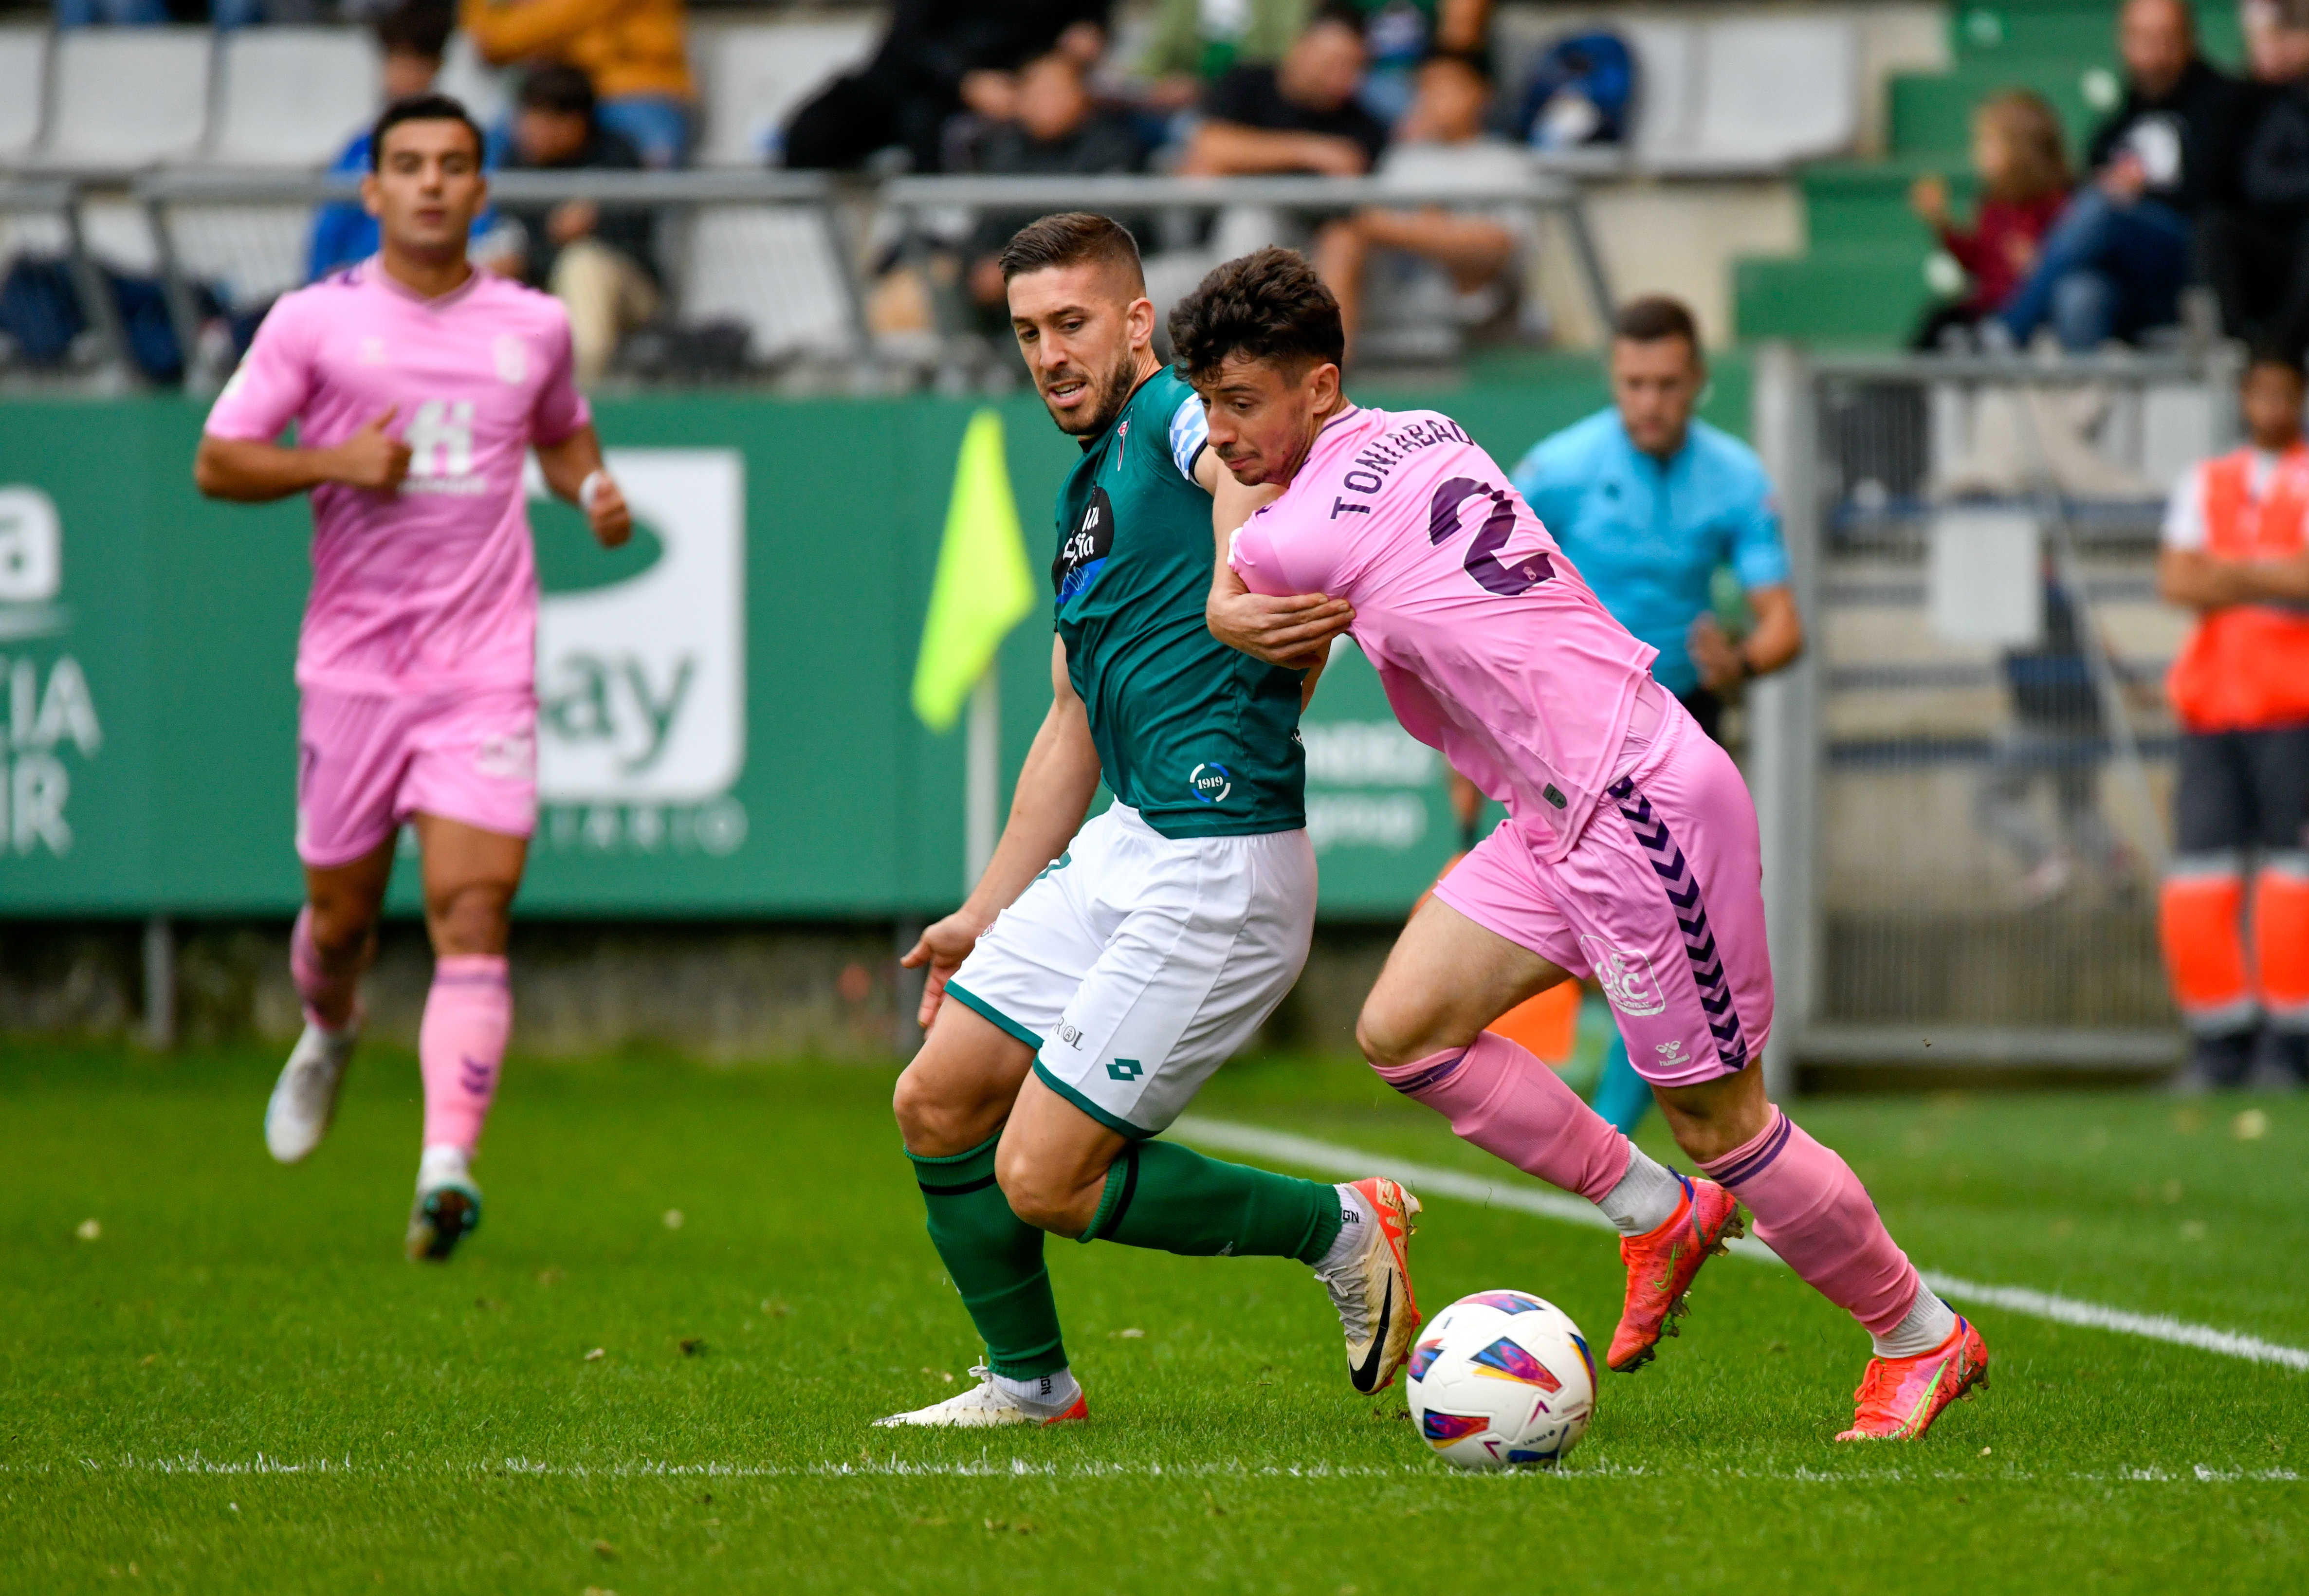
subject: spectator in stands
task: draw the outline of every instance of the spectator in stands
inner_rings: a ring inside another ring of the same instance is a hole
[[[2309,4],[2302,0],[2247,0],[2239,7],[2251,75],[2260,82],[2273,83],[2293,82],[2309,76]]]
[[[2093,177],[2076,191],[2060,221],[2044,241],[2037,264],[1996,318],[2014,343],[2025,345],[2048,322],[2067,349],[2089,349],[2113,337],[2129,341],[2178,319],[2178,296],[2192,273],[2192,227],[2201,214],[2232,202],[2243,101],[2242,86],[2205,62],[2197,51],[2192,14],[2186,0],[2128,0],[2121,14],[2119,42],[2127,73],[2125,99],[2095,134],[2088,151]]]
[[[2239,203],[2208,220],[2205,244],[2206,275],[2220,298],[2224,330],[2247,344],[2298,353],[2309,345],[2309,0],[2296,0],[2287,13],[2272,6],[2246,8],[2249,56],[2258,102],[2240,139]]]
[[[1149,44],[1134,66],[1137,75],[1147,81],[1146,103],[1162,111],[1184,110],[1200,100],[1214,82],[1237,65],[1272,65],[1303,29],[1307,10],[1305,0],[1237,0],[1232,4],[1213,4],[1207,0],[1160,0]]]
[[[546,60],[564,62],[581,70],[594,86],[601,125],[632,144],[650,168],[671,168],[686,163],[692,142],[694,91],[687,54],[684,0],[462,0],[460,21],[484,58],[493,65]]]
[[[1784,669],[1798,656],[1805,641],[1770,481],[1753,449],[1694,417],[1708,376],[1696,322],[1682,303],[1656,295],[1629,301],[1615,319],[1609,361],[1613,405],[1535,444],[1510,473],[1517,487],[1602,602],[1631,633],[1658,651],[1651,673],[1684,704],[1707,735],[1720,741],[1722,710],[1748,680]],[[1651,1095],[1615,1038],[1594,1100],[1597,1112],[1624,1130],[1631,1130],[1650,1106]],[[1713,589],[1723,566],[1737,578],[1753,623],[1736,637],[1717,617]]]
[[[1505,306],[1508,273],[1521,237],[1514,220],[1496,214],[1457,212],[1430,204],[1415,210],[1369,209],[1320,232],[1314,258],[1319,271],[1338,301],[1342,320],[1351,343],[1360,321],[1371,251],[1393,249],[1447,272],[1459,295],[1461,320],[1475,324],[1493,319]],[[1484,131],[1493,86],[1478,57],[1439,54],[1420,67],[1417,98],[1379,161],[1379,176],[1426,187],[1528,177],[1528,160],[1518,146]]]
[[[885,148],[904,148],[918,172],[939,170],[942,133],[948,118],[964,110],[998,123],[1016,116],[1019,68],[1051,52],[1065,54],[1086,72],[1105,54],[1109,0],[897,0],[889,30],[865,67],[837,78],[796,112],[783,134],[783,165],[799,169],[857,168]]]
[[[1018,74],[1015,119],[992,125],[972,153],[966,169],[988,175],[1091,175],[1135,172],[1143,166],[1146,151],[1129,116],[1094,103],[1081,63],[1063,52],[1053,51],[1029,63]],[[1016,213],[986,213],[979,219],[969,245],[968,291],[982,310],[997,313],[999,324],[1007,326],[1007,289],[999,262],[999,252],[1016,232],[1042,212],[1035,210]]]
[[[568,312],[576,377],[583,387],[599,384],[624,333],[655,318],[661,306],[659,274],[653,249],[653,217],[647,208],[571,200],[550,205],[500,205],[498,213],[508,222],[506,245],[485,263],[489,268],[548,289]],[[632,142],[600,121],[593,88],[584,72],[570,65],[549,64],[531,69],[523,81],[516,104],[512,143],[502,167],[507,170],[642,170],[644,163]]]
[[[381,54],[383,100],[386,103],[430,92],[440,72],[454,16],[446,7],[419,3],[402,5],[379,17],[374,26]],[[377,224],[357,200],[325,204],[316,211],[308,251],[307,281],[368,257],[379,247]],[[333,174],[356,176],[369,171],[369,133],[366,125],[354,134],[329,170]],[[482,237],[495,220],[486,214],[475,221],[475,238]]]
[[[2167,695],[2182,729],[2172,861],[2160,902],[2160,935],[2175,996],[2195,1042],[2187,1083],[2199,1086],[2236,1086],[2253,1066],[2257,1042],[2294,1083],[2309,1078],[2309,448],[2303,440],[2304,377],[2298,358],[2288,352],[2257,357],[2245,370],[2240,394],[2248,446],[2196,466],[2175,490],[2167,513],[2158,577],[2164,597],[2199,617],[2167,678]]]
[[[1361,18],[1352,11],[1335,9],[1319,13],[1275,66],[1249,65],[1234,66],[1213,85],[1205,102],[1205,115],[1179,164],[1181,174],[1208,176],[1298,173],[1360,177],[1369,171],[1388,142],[1388,129],[1356,100],[1367,62]]]
[[[1951,214],[1947,183],[1937,174],[1922,175],[1911,186],[1908,203],[1967,274],[1970,289],[1964,298],[1931,310],[1912,344],[1927,351],[1958,341],[1982,319],[2002,309],[2035,264],[2041,241],[2066,203],[2071,178],[2058,116],[2042,98],[2023,89],[1993,95],[1976,108],[1972,120],[1972,162],[1982,194],[1972,227],[1959,230]]]
[[[1474,56],[1488,48],[1491,0],[1351,0],[1362,20],[1368,68],[1357,96],[1364,108],[1391,127],[1409,113],[1416,97],[1418,67],[1432,53]]]

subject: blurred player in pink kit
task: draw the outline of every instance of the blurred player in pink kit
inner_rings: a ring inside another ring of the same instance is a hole
[[[1206,403],[1210,445],[1238,481],[1276,490],[1235,532],[1215,571],[1209,624],[1222,641],[1273,663],[1318,668],[1332,637],[1348,631],[1377,669],[1403,725],[1509,807],[1510,816],[1441,882],[1406,927],[1360,1015],[1359,1041],[1385,1080],[1447,1116],[1458,1134],[1531,1174],[1594,1200],[1621,1232],[1628,1297],[1606,1361],[1622,1373],[1648,1362],[1703,1260],[1740,1230],[1743,1203],[1776,1253],[1870,1332],[1875,1347],[1845,1439],[1915,1436],[1986,1374],[1980,1335],[1924,1287],[1847,1164],[1784,1116],[1766,1097],[1760,1066],[1772,1007],[1755,813],[1736,767],[1648,674],[1654,653],[1604,610],[1494,462],[1445,416],[1357,408],[1340,387],[1341,330],[1334,298],[1300,256],[1271,248],[1220,266],[1170,317],[1176,358]],[[1669,1172],[1596,1115],[1539,1059],[1485,1026],[1542,988],[1593,974],[1679,1143],[1708,1178]]]
[[[534,446],[549,488],[583,506],[602,546],[623,544],[632,522],[572,378],[569,324],[555,298],[476,270],[465,257],[469,226],[486,203],[481,132],[455,100],[428,95],[392,104],[375,126],[362,202],[381,225],[380,254],[279,300],[209,417],[194,469],[202,493],[246,503],[311,494],[315,576],[300,639],[297,849],[306,868],[307,902],[292,933],[291,966],[307,1022],[266,1109],[266,1143],[283,1163],[304,1159],[324,1136],[362,1016],[359,994],[402,823],[413,820],[421,850],[424,909],[437,963],[419,1038],[425,1100],[422,1152],[407,1247],[411,1258],[445,1259],[480,1216],[469,1165],[494,1092],[512,1019],[506,960],[508,909],[521,881],[536,810],[534,659],[537,585],[523,485],[524,455]],[[296,444],[276,442],[293,420]]]

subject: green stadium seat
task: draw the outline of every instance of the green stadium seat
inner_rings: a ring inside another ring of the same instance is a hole
[[[1746,257],[1734,263],[1734,293],[1736,335],[1742,341],[1783,337],[1818,346],[1894,347],[1906,341],[1933,297],[1924,279],[1924,264],[1932,252],[1929,241],[1920,237],[1908,248],[1887,245],[1818,247],[1802,257]]]

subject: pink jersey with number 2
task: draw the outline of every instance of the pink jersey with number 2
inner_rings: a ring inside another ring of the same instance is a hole
[[[1351,634],[1375,667],[1402,725],[1509,809],[1551,863],[1568,855],[1613,776],[1638,692],[1656,653],[1608,615],[1491,457],[1442,414],[1357,408],[1332,419],[1282,497],[1257,512],[1235,535],[1231,563],[1253,591],[1278,595],[1319,592],[1349,600],[1357,610]]]
[[[281,298],[267,315],[246,357],[213,406],[204,430],[223,439],[272,440],[294,419],[302,446],[337,445],[390,408],[398,410],[386,429],[412,449],[408,476],[393,496],[330,483],[312,490],[314,577],[296,665],[299,685],[362,693],[465,686],[530,689],[533,680],[537,585],[523,477],[530,444],[560,442],[590,420],[587,404],[573,385],[567,316],[553,298],[483,272],[449,293],[428,300],[393,280],[372,259]]]

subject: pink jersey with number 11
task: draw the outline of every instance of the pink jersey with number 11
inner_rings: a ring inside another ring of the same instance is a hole
[[[1637,694],[1656,655],[1604,608],[1494,462],[1455,422],[1434,411],[1392,412],[1359,407],[1333,418],[1283,496],[1254,514],[1235,535],[1231,563],[1253,591],[1278,595],[1319,592],[1349,600],[1357,611],[1351,634],[1377,669],[1400,722],[1512,813],[1534,834],[1549,863],[1569,853],[1612,776]]]

